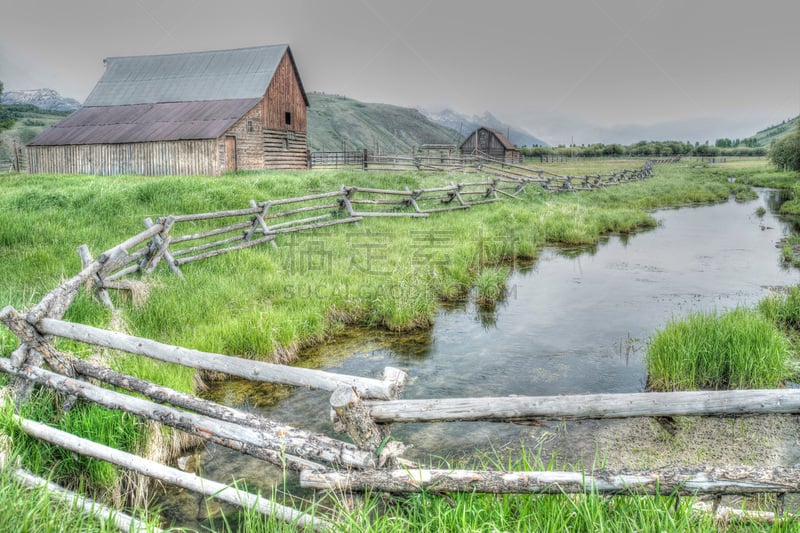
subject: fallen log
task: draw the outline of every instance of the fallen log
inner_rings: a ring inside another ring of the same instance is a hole
[[[635,494],[669,494],[692,495],[700,494],[733,495],[800,492],[800,468],[792,467],[761,468],[757,467],[710,467],[696,469],[686,468],[634,471],[618,471],[573,472],[557,471],[525,472],[425,469],[403,469],[338,472],[306,471],[300,473],[301,488],[405,493],[418,492],[472,492],[498,494],[561,494],[568,493]]]

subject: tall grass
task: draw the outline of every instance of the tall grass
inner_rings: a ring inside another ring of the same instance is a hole
[[[772,322],[754,310],[740,308],[726,313],[694,313],[683,319],[670,321],[664,328],[656,332],[650,340],[646,359],[650,390],[679,390],[745,388],[777,388],[787,376],[787,364],[790,347],[789,343]]]

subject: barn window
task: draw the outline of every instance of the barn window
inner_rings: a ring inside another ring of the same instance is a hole
[[[253,131],[253,121],[251,120],[247,120],[247,131],[248,133],[252,133]]]
[[[291,125],[292,121],[291,112],[286,112],[285,115],[285,123],[287,126]]]

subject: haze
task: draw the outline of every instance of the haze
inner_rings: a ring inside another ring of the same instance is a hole
[[[800,8],[796,0],[732,1],[674,1],[634,0],[536,2],[440,0],[369,1],[251,0],[221,2],[177,0],[80,0],[69,2],[30,0],[12,2],[2,9],[4,23],[0,39],[0,79],[8,90],[51,88],[83,102],[103,71],[103,57],[154,54],[290,43],[307,90],[340,94],[365,101],[438,109],[446,107],[470,114],[489,111],[553,144],[612,142],[630,143],[643,139],[712,142],[718,137],[746,137],[767,126],[800,114],[800,70],[796,63],[800,34],[797,30]]]

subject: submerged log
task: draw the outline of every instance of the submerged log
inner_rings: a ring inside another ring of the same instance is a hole
[[[399,400],[380,402],[366,401],[371,417],[380,422],[500,421],[543,419],[565,419],[569,420],[669,416],[706,416],[752,414],[783,414],[800,412],[800,389],[767,389],[759,390],[697,391],[677,392],[571,395],[528,397],[497,397]]]
[[[800,468],[790,467],[761,468],[755,467],[707,467],[633,471],[566,472],[562,471],[520,472],[467,470],[405,469],[335,472],[305,471],[300,474],[300,483],[303,488],[410,493],[414,492],[473,492],[499,494],[551,494],[574,493],[692,495],[701,494],[730,495],[800,492]]]
[[[316,530],[329,530],[333,525],[320,518],[311,516],[263,498],[196,475],[179,470],[138,456],[89,441],[40,423],[15,416],[23,431],[32,437],[58,445],[77,454],[105,461],[149,477],[229,503],[241,508],[254,509],[265,515],[269,515],[301,527],[310,527]]]

